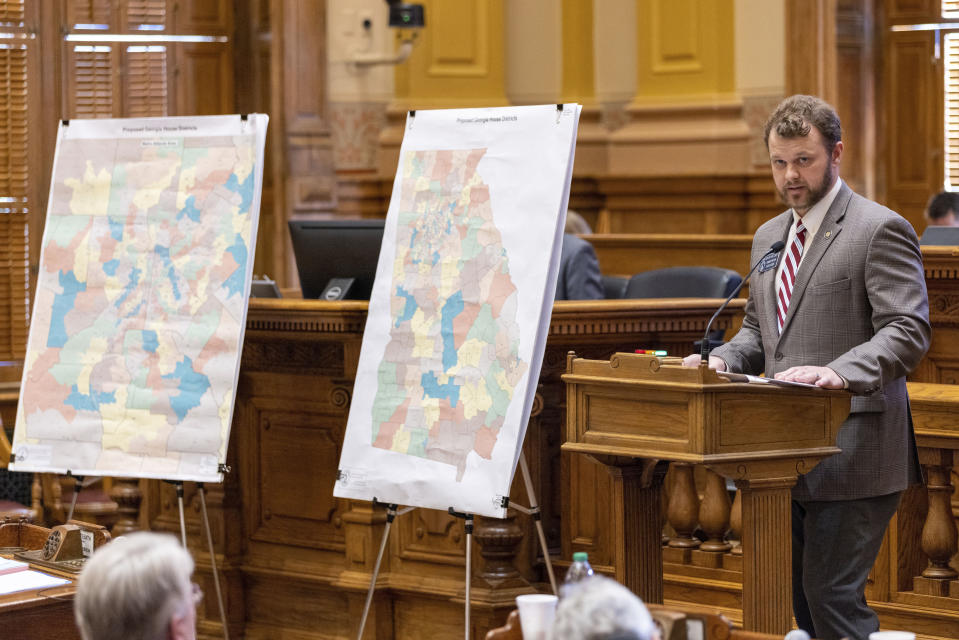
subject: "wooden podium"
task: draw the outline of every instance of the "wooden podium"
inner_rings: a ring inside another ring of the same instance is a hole
[[[663,602],[662,555],[661,486],[668,460],[702,465],[734,481],[741,492],[743,528],[743,629],[782,635],[791,630],[791,489],[799,475],[808,471],[821,460],[840,451],[835,445],[837,431],[849,412],[850,396],[847,392],[759,383],[732,383],[708,368],[683,368],[680,359],[619,353],[607,361],[580,359],[570,353],[567,362],[567,432],[563,450],[587,454],[622,473],[624,516],[619,538],[624,540],[624,583],[647,602]]]

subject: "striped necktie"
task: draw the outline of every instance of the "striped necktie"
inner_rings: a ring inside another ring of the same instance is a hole
[[[780,334],[782,331],[795,281],[807,234],[804,226],[801,221],[797,224],[795,237],[788,250],[784,259],[784,263],[777,289],[777,327]]]

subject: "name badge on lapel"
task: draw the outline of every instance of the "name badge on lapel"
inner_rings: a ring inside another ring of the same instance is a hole
[[[780,256],[781,252],[778,252],[773,254],[767,255],[760,263],[758,269],[759,272],[762,273],[776,267]]]

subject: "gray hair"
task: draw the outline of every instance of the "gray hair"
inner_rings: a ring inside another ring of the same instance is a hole
[[[192,606],[190,579],[195,565],[189,553],[171,535],[146,532],[137,532],[118,538],[97,550],[86,563],[79,578],[75,602],[75,616],[83,640],[161,640],[166,638],[171,619],[187,606]]]
[[[656,628],[651,616],[642,601],[628,589],[614,580],[598,575],[563,587],[563,595],[559,603],[551,636],[555,640],[597,640],[614,637],[641,640],[649,640],[655,636]]]

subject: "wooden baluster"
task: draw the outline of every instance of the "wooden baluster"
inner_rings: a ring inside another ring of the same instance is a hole
[[[672,462],[671,467],[672,482],[667,513],[668,522],[676,532],[676,536],[670,539],[668,546],[672,548],[685,549],[694,549],[700,546],[700,541],[692,536],[697,526],[699,514],[699,501],[693,477],[693,467],[690,463]]]
[[[139,513],[142,496],[138,480],[134,478],[114,478],[114,484],[110,491],[110,497],[118,504],[118,518],[111,531],[113,537],[120,536],[140,529],[139,522]]]
[[[705,473],[706,482],[703,499],[699,512],[699,524],[708,537],[699,547],[701,552],[725,553],[733,546],[724,539],[729,527],[731,503],[726,485],[725,479],[713,471],[706,468]]]
[[[953,460],[953,451],[946,449],[932,449],[922,448],[920,456],[926,475],[926,486],[928,498],[928,509],[921,535],[921,549],[929,558],[929,565],[920,576],[914,579],[914,590],[918,593],[943,596],[949,595],[949,581],[956,579],[959,575],[948,563],[957,550],[957,532],[951,508],[951,498],[953,491],[950,476]]]

